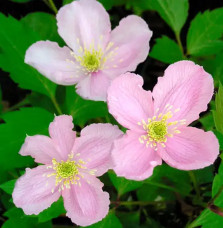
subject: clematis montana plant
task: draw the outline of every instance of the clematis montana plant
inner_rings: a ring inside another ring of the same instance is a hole
[[[122,134],[118,127],[110,124],[93,124],[82,129],[80,138],[76,138],[76,133],[73,129],[72,116],[61,115],[55,118],[49,127],[49,131],[50,137],[41,135],[27,136],[25,141],[19,153],[24,156],[30,155],[34,158],[36,162],[44,164],[32,169],[26,169],[26,173],[17,180],[13,195],[13,200],[16,206],[22,208],[26,215],[37,214],[50,206],[54,202],[58,200],[61,194],[64,200],[64,206],[67,211],[67,215],[75,223],[82,226],[86,226],[99,221],[107,215],[109,208],[109,195],[102,190],[103,184],[96,177],[105,173],[108,169],[112,167],[110,152],[112,148],[113,141]]]
[[[188,126],[191,123],[199,118],[199,114],[207,109],[207,105],[211,99],[213,92],[213,80],[211,76],[203,70],[202,66],[196,65],[190,61],[181,61],[171,65],[167,68],[163,77],[159,77],[157,85],[154,87],[153,92],[146,91],[142,88],[143,80],[139,75],[128,73],[122,75],[113,81],[108,91],[108,104],[110,113],[115,117],[120,124],[129,129],[126,134],[115,142],[113,153],[115,165],[114,169],[117,175],[136,180],[142,180],[148,178],[153,172],[154,167],[162,163],[162,159],[169,165],[178,169],[187,170],[200,169],[213,163],[217,157],[219,152],[219,147],[218,140],[212,132],[204,132],[203,130]]]
[[[119,75],[128,71],[134,71],[139,63],[143,62],[148,55],[149,49],[149,43],[152,33],[144,20],[137,16],[131,15],[121,20],[119,25],[112,31],[108,14],[100,3],[95,0],[79,0],[67,5],[61,8],[57,15],[58,32],[69,47],[59,47],[57,43],[48,41],[41,41],[34,44],[28,49],[25,58],[25,62],[35,68],[45,76],[57,84],[66,85],[72,85],[77,84],[77,93],[86,99],[99,100],[105,101],[107,90],[112,80]]]

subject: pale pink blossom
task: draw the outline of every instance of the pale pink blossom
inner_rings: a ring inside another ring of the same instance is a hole
[[[152,35],[145,21],[138,16],[132,15],[122,19],[117,27],[111,31],[111,27],[109,15],[100,3],[95,0],[77,0],[61,8],[57,15],[58,32],[68,46],[60,48],[57,43],[48,41],[41,41],[34,44],[27,50],[25,62],[35,68],[45,76],[57,84],[66,85],[72,85],[76,84],[77,93],[85,98],[95,100],[106,100],[107,89],[114,78],[128,71],[134,71],[139,63],[143,62],[148,55],[149,49],[149,41]]]
[[[86,226],[99,221],[107,215],[109,208],[109,197],[108,193],[102,190],[103,184],[96,176],[102,175],[110,168],[112,168],[112,163],[110,153],[113,145],[113,141],[122,134],[118,127],[110,124],[93,124],[86,127],[81,131],[81,136],[76,139],[76,133],[73,129],[72,116],[61,115],[55,118],[49,127],[49,131],[50,137],[41,135],[27,136],[25,141],[19,153],[24,156],[30,155],[34,158],[36,162],[44,164],[32,169],[27,168],[25,173],[16,183],[13,194],[13,201],[17,207],[22,208],[25,214],[29,215],[33,214],[37,215],[42,211],[50,206],[54,202],[58,200],[61,194],[64,200],[64,206],[67,211],[67,215],[75,223],[82,226]]]
[[[129,179],[140,180],[148,178],[153,172],[154,167],[162,164],[162,159],[171,166],[178,169],[187,170],[199,169],[211,165],[217,157],[219,152],[219,147],[218,140],[212,132],[204,132],[203,130],[188,126],[191,123],[199,118],[199,114],[207,109],[207,105],[211,100],[213,93],[213,79],[203,68],[190,61],[181,61],[169,66],[166,70],[163,77],[159,77],[157,83],[152,92],[146,91],[142,88],[143,80],[141,76],[129,73],[124,74],[113,81],[108,91],[108,104],[110,112],[120,124],[129,129],[125,135],[116,141],[112,154],[115,162],[115,171],[119,176],[123,176]]]

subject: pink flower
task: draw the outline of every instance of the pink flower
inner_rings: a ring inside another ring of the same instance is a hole
[[[162,159],[171,166],[180,169],[185,170],[200,169],[213,163],[217,157],[219,152],[219,145],[215,135],[211,132],[206,132],[188,125],[199,118],[199,113],[205,111],[210,100],[213,94],[213,78],[199,66],[190,61],[181,61],[171,65],[167,68],[163,77],[158,78],[158,82],[151,93],[142,89],[143,81],[142,77],[134,74],[128,73],[122,75],[113,81],[108,91],[108,104],[110,113],[116,118],[119,123],[129,129],[125,136],[115,142],[113,154],[115,165],[114,169],[117,175],[136,180],[142,180],[148,178],[153,172],[153,168],[162,163]]]
[[[73,129],[72,116],[61,115],[55,118],[49,127],[49,131],[50,137],[41,135],[27,136],[25,141],[19,153],[24,156],[30,155],[35,158],[35,162],[44,164],[32,169],[26,169],[26,173],[17,180],[13,195],[13,200],[16,206],[22,208],[25,214],[29,215],[34,214],[38,214],[45,209],[49,207],[54,202],[58,200],[61,194],[64,200],[64,206],[67,211],[67,215],[75,223],[82,226],[86,226],[99,221],[107,215],[109,208],[109,195],[102,190],[103,184],[96,177],[105,173],[108,169],[112,167],[110,153],[114,140],[122,134],[118,127],[110,124],[93,124],[84,128],[81,132],[81,136],[76,139],[76,133]]]
[[[41,73],[54,82],[63,85],[73,85],[77,83],[77,93],[85,98],[95,100],[106,100],[107,89],[114,78],[128,71],[134,71],[139,63],[143,62],[148,55],[149,49],[149,43],[152,33],[144,20],[137,16],[131,15],[121,20],[119,25],[112,32],[109,16],[101,4],[95,0],[79,0],[67,5],[60,9],[57,16],[58,27],[58,31],[60,35],[69,47],[59,47],[57,43],[48,41],[41,41],[34,44],[27,50],[25,62],[35,68]]]

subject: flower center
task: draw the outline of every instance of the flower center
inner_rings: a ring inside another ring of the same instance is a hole
[[[53,169],[53,172],[47,175],[47,177],[55,176],[55,186],[59,186],[59,191],[64,190],[64,187],[69,189],[71,184],[77,184],[81,187],[80,178],[84,178],[84,173],[92,175],[95,175],[95,170],[88,170],[86,166],[84,166],[88,163],[86,162],[81,159],[73,160],[73,154],[70,154],[67,161],[63,161],[59,162],[54,158],[53,160],[52,158],[52,164],[51,166],[47,166],[47,169]],[[76,154],[75,157],[81,156],[80,155],[80,154]],[[54,189],[52,189],[52,194],[54,191]]]
[[[85,47],[84,51],[81,47],[80,55],[77,55],[73,52],[71,52],[71,54],[80,65],[83,71],[87,74],[90,72],[96,72],[100,69],[102,69],[104,64],[106,60],[107,59],[103,58],[103,53],[101,48],[97,51],[93,48],[91,46],[90,50],[87,50]],[[73,62],[71,61],[67,59],[68,62]]]
[[[155,141],[160,142],[165,142],[167,133],[168,133],[167,130],[167,125],[165,121],[161,120],[162,121],[155,121],[148,124],[148,136]]]
[[[78,173],[78,168],[74,161],[69,161],[69,160],[65,162],[63,160],[62,162],[57,164],[56,168],[57,176],[60,178],[70,178],[78,174],[79,172]]]
[[[75,52],[71,51],[70,54],[76,61],[76,62],[80,64],[76,64],[72,59],[66,59],[66,61],[75,65],[76,71],[75,70],[76,75],[73,77],[78,77],[80,71],[86,75],[90,73],[109,68],[117,68],[118,66],[114,64],[115,59],[114,57],[117,53],[117,51],[118,47],[116,47],[111,50],[114,44],[113,42],[109,42],[106,46],[106,48],[101,44],[105,42],[104,40],[103,42],[103,36],[100,36],[97,46],[93,40],[87,48],[85,44],[80,44],[80,40],[77,38],[76,40],[79,47]],[[119,59],[120,64],[123,60],[124,59]],[[105,67],[105,63],[107,64]]]
[[[173,137],[174,134],[178,134],[181,133],[177,128],[180,126],[178,125],[182,125],[186,124],[186,120],[185,119],[177,121],[170,122],[169,119],[173,117],[174,113],[178,112],[180,110],[179,108],[174,110],[175,111],[171,111],[172,107],[168,104],[167,104],[164,109],[165,114],[161,113],[150,118],[147,121],[143,120],[140,122],[138,122],[138,125],[142,126],[145,131],[146,131],[145,134],[141,135],[139,138],[140,143],[145,143],[146,141],[146,147],[150,146],[150,147],[155,149],[156,151],[157,149],[157,145],[159,144],[163,147],[164,147],[168,137]],[[158,108],[155,114],[160,110]]]
[[[92,50],[92,52],[86,50],[84,56],[80,58],[80,65],[81,65],[89,72],[96,72],[100,67],[101,63],[102,53],[94,50]]]

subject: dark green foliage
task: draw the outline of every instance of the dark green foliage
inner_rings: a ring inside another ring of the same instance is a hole
[[[222,25],[223,17],[223,8],[221,8],[211,11],[206,11],[203,13],[199,13],[192,21],[188,32],[187,39],[187,44],[188,54],[196,56],[203,56],[217,53],[223,49],[223,41],[220,39],[223,33],[223,23]]]
[[[155,44],[149,55],[154,58],[162,62],[166,63],[170,63],[170,64],[183,59],[184,58],[179,46],[178,47],[177,43],[166,36],[164,36],[162,37],[157,39]]]

